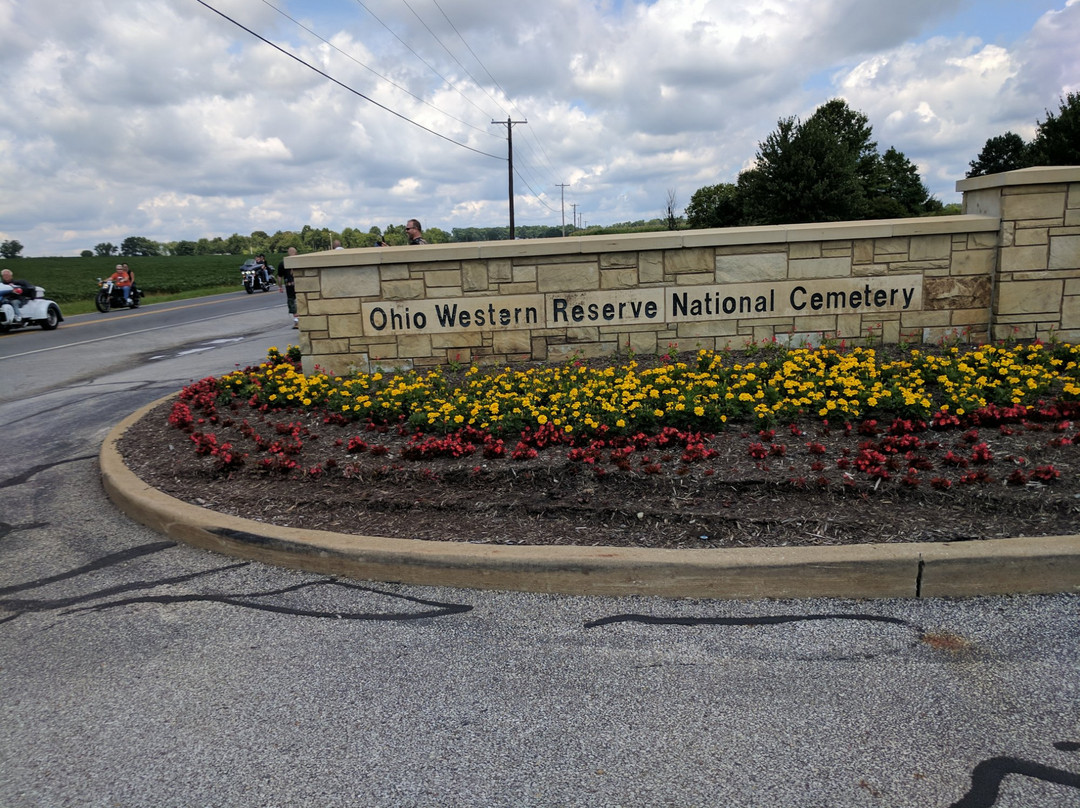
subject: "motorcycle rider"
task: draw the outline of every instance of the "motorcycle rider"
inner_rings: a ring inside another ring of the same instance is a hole
[[[33,298],[36,292],[36,287],[28,281],[21,279],[14,279],[12,271],[6,268],[0,271],[0,282],[12,286],[11,290],[0,294],[0,301],[6,300],[11,303],[14,311],[14,321],[21,321],[21,307],[24,301]]]
[[[126,264],[117,264],[114,272],[109,279],[115,283],[116,287],[120,288],[125,305],[130,305],[130,299],[132,280],[131,275]]]
[[[259,279],[259,284],[265,287],[270,285],[271,276],[270,269],[266,263],[265,254],[258,254],[255,259],[257,265],[256,272]]]

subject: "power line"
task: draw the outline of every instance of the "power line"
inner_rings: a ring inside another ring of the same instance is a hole
[[[511,107],[524,117],[526,117],[504,88],[500,84],[469,44],[437,0],[431,0],[464,46],[487,75],[491,82],[502,94]],[[406,0],[402,0],[405,4],[420,21],[429,32],[458,65],[465,71],[478,87],[483,88],[477,80],[430,28],[423,19],[419,17]],[[548,170],[553,175],[557,174],[540,141],[531,130],[526,130],[527,136],[532,138],[542,154]],[[509,113],[491,94],[484,90],[485,94],[495,103],[510,117]]]
[[[403,46],[445,83],[457,92],[476,109],[484,111],[449,79],[443,75],[373,12],[360,0],[354,0],[366,11]],[[493,97],[462,63],[407,1],[403,0],[404,4],[448,55],[457,63],[473,82],[476,87],[480,89],[505,113],[505,108]],[[505,94],[505,92],[479,59],[441,7],[438,8],[463,43],[499,89]],[[554,213],[554,209],[549,206],[521,173],[515,167],[514,171],[538,201]],[[554,169],[549,165],[549,169],[554,173]],[[511,105],[516,107],[511,100]]]
[[[210,5],[204,0],[195,0],[197,2],[258,39],[346,90],[403,120],[425,131],[460,147],[481,155],[500,160],[504,158],[477,149],[427,127],[390,108],[354,89],[269,40]]]
[[[468,69],[442,41],[426,22],[412,7],[407,0],[402,0],[402,2],[417,19],[435,40],[458,65],[481,91],[491,100],[509,117],[509,113],[505,109],[499,101],[492,96]]]
[[[386,24],[360,0],[354,0],[359,5],[371,16],[403,46],[448,86],[454,89],[463,99],[477,110],[485,115],[490,114],[474,102],[449,79],[441,74],[437,69],[428,62]]]
[[[536,190],[532,186],[523,175],[522,175],[515,166],[514,170],[514,174],[518,176],[537,200],[541,204],[554,214],[557,212],[556,209],[552,208]]]
[[[495,86],[503,95],[511,105],[515,109],[520,113],[520,111],[510,98],[508,93],[500,86],[498,82],[466,41],[456,26],[436,0],[432,0],[435,6],[443,16],[451,27],[458,38],[491,80]],[[507,112],[509,118],[509,113],[502,106],[500,103],[493,98],[491,99],[504,111],[502,112]],[[459,60],[458,62],[459,66],[461,64]],[[405,5],[408,5],[407,1]],[[465,69],[463,64],[462,67]],[[489,98],[491,97],[489,93]],[[437,41],[438,37],[436,37]],[[449,53],[448,48],[447,51]],[[478,86],[479,82],[477,82]]]
[[[490,137],[498,137],[489,131],[469,123],[439,108],[378,72],[378,71],[347,53],[322,36],[267,0],[262,0],[262,2],[320,41],[397,89],[405,93],[426,106],[478,132]]]

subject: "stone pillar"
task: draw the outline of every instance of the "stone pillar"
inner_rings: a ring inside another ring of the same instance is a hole
[[[964,194],[963,213],[995,216],[1000,219],[997,260],[991,317],[991,336],[995,339],[1056,339],[1072,342],[1080,341],[1080,167],[1036,167],[962,180],[955,187]]]

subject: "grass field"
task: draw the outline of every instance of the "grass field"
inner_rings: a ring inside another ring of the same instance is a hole
[[[16,278],[23,279],[45,288],[47,297],[57,302],[66,314],[93,310],[93,300],[98,290],[96,279],[111,276],[117,263],[127,261],[137,284],[147,297],[145,303],[170,298],[174,299],[241,289],[240,266],[248,256],[212,255],[207,256],[174,256],[130,258],[106,257],[73,258],[67,257],[39,258],[22,258],[0,262],[0,267],[11,269]],[[267,255],[268,264],[275,268],[281,259],[281,255]]]

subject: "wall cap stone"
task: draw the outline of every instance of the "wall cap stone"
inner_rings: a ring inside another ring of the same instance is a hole
[[[1080,166],[1038,166],[959,180],[956,184],[956,192],[962,192],[1021,185],[1068,183],[1080,182]]]
[[[632,251],[636,252],[774,243],[779,244],[812,241],[841,241],[863,239],[877,239],[950,233],[973,233],[997,231],[1000,222],[996,217],[975,215],[946,216],[769,226],[741,227],[560,238],[528,239],[379,248],[358,248],[310,253],[287,258],[287,264],[292,269],[389,265],[406,263],[425,264],[444,262],[556,255],[567,256]]]

